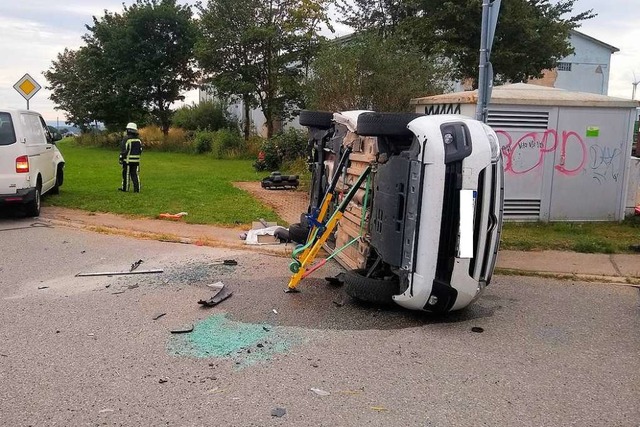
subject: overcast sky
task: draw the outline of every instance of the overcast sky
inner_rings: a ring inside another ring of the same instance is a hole
[[[81,36],[86,33],[85,24],[91,23],[93,15],[102,16],[105,9],[112,11],[122,11],[122,0],[63,0],[59,3],[48,0],[1,0],[0,6],[0,106],[11,108],[25,108],[26,102],[12,87],[27,72],[44,87],[47,83],[42,73],[49,68],[53,59],[66,47],[74,49],[82,45]],[[612,58],[608,95],[631,99],[633,76],[635,71],[636,81],[640,80],[640,27],[637,16],[638,0],[577,0],[574,8],[577,13],[591,8],[598,13],[597,17],[584,23],[579,31],[620,49]],[[41,112],[47,120],[64,122],[64,113],[54,110],[48,91],[43,89],[30,100],[31,109]],[[195,101],[198,97],[194,91],[187,95],[187,102]],[[196,1],[182,1],[192,4]],[[640,91],[635,98],[640,98]]]

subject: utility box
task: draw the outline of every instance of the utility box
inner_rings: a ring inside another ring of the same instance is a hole
[[[504,219],[520,221],[582,221],[621,220],[629,213],[628,188],[630,168],[638,162],[632,162],[633,127],[639,102],[589,93],[575,92],[521,83],[494,87],[488,109],[488,122],[498,136],[504,160],[505,176]],[[473,117],[476,110],[477,90],[411,99],[417,113],[432,114],[461,114]]]

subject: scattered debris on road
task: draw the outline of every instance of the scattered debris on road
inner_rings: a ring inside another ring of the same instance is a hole
[[[234,259],[225,259],[225,260],[211,264],[211,266],[222,265],[231,266],[235,266],[239,263]]]
[[[314,392],[316,395],[323,396],[329,396],[331,393],[327,391],[321,389],[315,388],[310,388],[310,391]]]
[[[132,264],[130,270],[131,271],[133,271],[137,269],[143,262],[143,260],[141,259],[133,263]]]
[[[108,408],[106,408],[101,410],[100,409],[99,413],[107,413],[114,412],[114,409]]]
[[[113,295],[122,294],[126,292],[123,290],[119,291],[117,291],[110,293]]]
[[[207,300],[199,300],[198,303],[205,307],[212,307],[218,304],[231,296],[233,292],[221,282],[219,282],[212,284],[206,285],[216,290],[212,297]]]
[[[150,270],[142,270],[119,272],[106,272],[84,273],[78,273],[74,276],[76,277],[104,276],[126,275],[139,274],[148,274],[163,273],[163,269],[152,269]]]
[[[152,319],[153,321],[157,320],[166,315],[166,313],[162,312],[163,313],[158,313],[153,316]]]
[[[158,214],[158,218],[163,219],[176,220],[180,220],[180,219],[189,214],[186,212],[180,212],[176,214],[164,213]]]
[[[372,406],[371,409],[375,411],[382,412],[388,411],[388,409],[384,407],[380,406]]]
[[[168,380],[164,378],[160,378],[158,382],[161,384],[168,382]]]
[[[169,331],[173,334],[178,334],[189,333],[193,331],[194,329],[194,325],[192,324],[189,326],[181,328],[176,328]]]
[[[480,333],[484,332],[484,329],[481,327],[472,327],[471,330],[473,332]]]
[[[278,313],[278,312],[276,309],[272,309],[273,313],[277,315]]]
[[[285,408],[277,407],[271,410],[271,416],[276,417],[282,417],[286,414],[286,410]]]
[[[50,288],[47,286],[39,286],[38,289],[39,290]]]

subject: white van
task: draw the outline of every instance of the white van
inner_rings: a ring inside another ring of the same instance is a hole
[[[0,205],[19,204],[25,205],[27,216],[36,216],[40,215],[41,195],[49,192],[57,194],[63,182],[64,162],[62,155],[54,143],[60,138],[59,134],[53,137],[41,115],[33,111],[0,109]]]

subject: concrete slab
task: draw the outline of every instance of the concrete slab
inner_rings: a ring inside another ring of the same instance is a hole
[[[504,250],[499,252],[498,256],[497,267],[502,268],[544,272],[600,275],[615,276],[619,275],[609,258],[611,256],[604,254],[587,254],[571,252],[553,251],[525,252]]]
[[[640,277],[640,255],[634,254],[616,254],[612,255],[612,259],[620,271],[621,275],[627,277]]]

